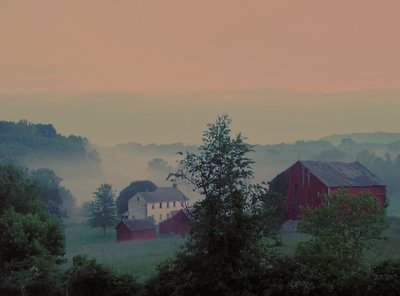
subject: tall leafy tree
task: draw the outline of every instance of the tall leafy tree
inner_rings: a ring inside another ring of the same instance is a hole
[[[94,192],[94,199],[91,204],[89,218],[89,224],[93,227],[98,227],[103,229],[104,236],[106,233],[106,228],[109,227],[114,226],[117,221],[115,201],[115,194],[112,189],[112,185],[104,183],[98,186],[96,192]]]
[[[266,230],[264,216],[260,214],[264,203],[262,199],[266,192],[258,185],[250,185],[253,174],[251,166],[254,162],[246,155],[252,151],[252,146],[246,143],[241,134],[231,138],[231,120],[226,114],[217,119],[215,123],[208,125],[208,130],[204,132],[201,145],[197,154],[186,152],[184,159],[180,161],[178,170],[168,177],[172,180],[182,179],[193,185],[194,189],[203,195],[203,199],[194,205],[193,212],[195,219],[191,230],[189,239],[183,251],[176,260],[169,262],[167,266],[160,269],[159,279],[168,278],[166,287],[160,287],[167,294],[180,295],[198,294],[199,290],[204,294],[239,295],[254,293],[260,293],[260,285],[253,283],[261,281],[262,267],[266,255],[263,243]]]

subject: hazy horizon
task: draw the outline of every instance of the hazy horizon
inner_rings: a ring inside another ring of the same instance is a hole
[[[202,133],[206,128],[207,123],[213,122],[219,114],[229,113],[233,120],[232,128],[234,133],[241,132],[252,144],[271,144],[301,140],[314,140],[333,134],[342,134],[356,132],[374,132],[378,131],[397,132],[400,121],[398,114],[400,107],[400,89],[347,91],[339,92],[314,92],[259,89],[246,91],[192,93],[177,95],[155,95],[120,93],[99,93],[70,95],[53,93],[33,94],[0,94],[0,120],[17,121],[25,119],[34,123],[52,123],[61,134],[68,135],[72,134],[86,137],[93,143],[100,146],[110,146],[130,142],[165,144],[180,142],[188,144],[196,144],[200,142]]]

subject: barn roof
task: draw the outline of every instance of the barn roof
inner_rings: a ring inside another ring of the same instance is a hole
[[[130,231],[137,231],[154,229],[156,226],[152,220],[148,219],[145,219],[141,220],[124,220],[119,223],[123,223]]]
[[[148,202],[159,202],[178,201],[183,201],[188,200],[188,199],[185,194],[182,193],[178,188],[170,187],[159,187],[156,191],[150,192],[141,192],[136,194],[138,195]]]
[[[329,187],[354,186],[354,187],[371,186],[385,186],[385,184],[376,176],[372,173],[365,167],[358,162],[349,163],[334,161],[300,161],[303,165],[309,169],[311,173],[319,179],[326,185]]]

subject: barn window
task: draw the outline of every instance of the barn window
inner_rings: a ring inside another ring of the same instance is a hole
[[[167,208],[169,208],[169,202],[167,202]]]
[[[176,205],[176,201],[173,201],[173,206],[175,209]]]
[[[162,206],[162,202],[160,202],[159,207],[161,210]]]

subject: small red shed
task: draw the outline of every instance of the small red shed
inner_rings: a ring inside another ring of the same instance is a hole
[[[298,219],[299,206],[318,207],[322,201],[319,195],[328,194],[343,188],[352,195],[364,192],[369,192],[376,197],[380,204],[384,206],[386,198],[386,186],[382,181],[365,167],[358,162],[349,163],[334,161],[298,161],[275,178],[271,183],[272,185],[275,179],[284,177],[286,179],[287,193],[287,211],[286,215],[288,219]]]
[[[190,230],[193,219],[192,215],[188,209],[180,209],[182,210],[176,212],[173,216],[159,223],[159,234],[164,235],[182,235],[188,233]]]
[[[122,220],[116,227],[117,241],[134,240],[147,240],[156,239],[156,226],[154,222],[148,219],[142,220]]]

